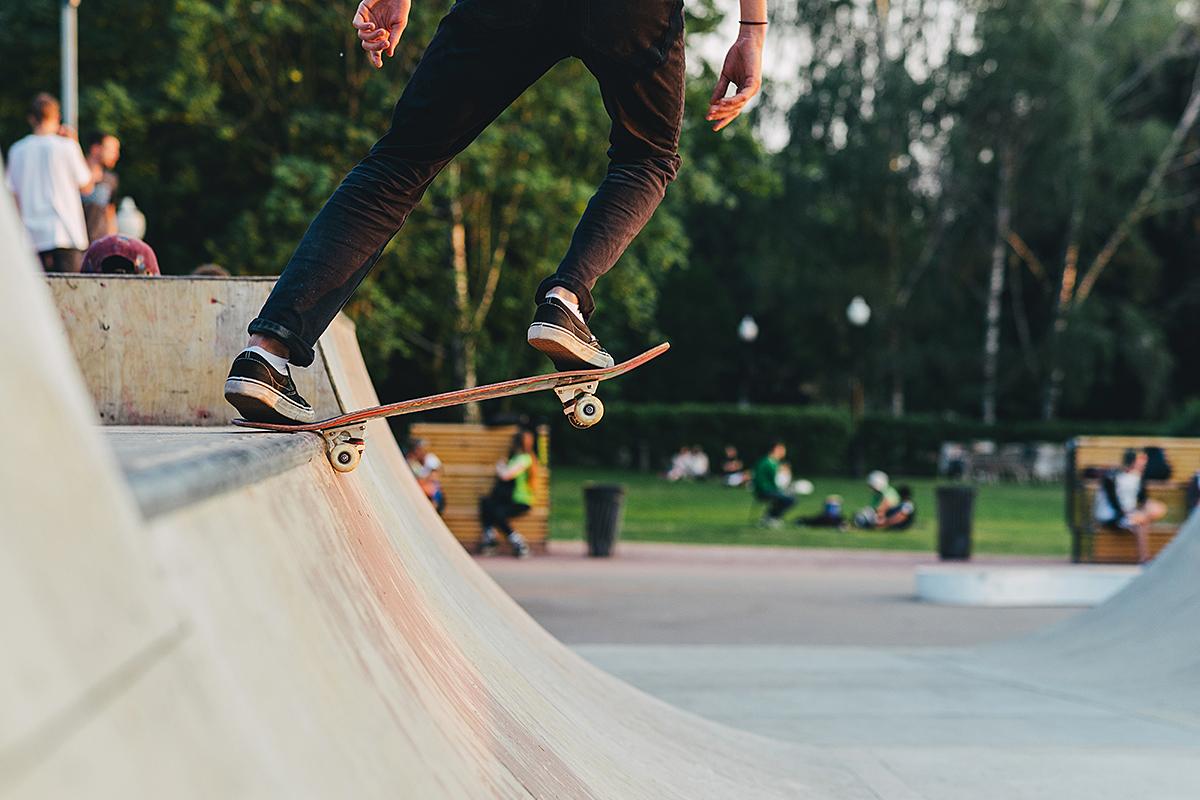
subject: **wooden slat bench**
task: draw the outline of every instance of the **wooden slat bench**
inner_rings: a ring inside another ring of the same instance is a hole
[[[1151,527],[1149,541],[1152,558],[1170,542],[1187,516],[1186,499],[1186,485],[1200,467],[1200,439],[1153,437],[1079,437],[1068,443],[1067,501],[1066,514],[1073,541],[1073,559],[1077,562],[1106,563],[1135,563],[1138,557],[1133,535],[1097,526],[1093,518],[1094,498],[1100,486],[1099,478],[1085,478],[1084,473],[1091,468],[1107,469],[1118,466],[1125,450],[1156,446],[1162,448],[1172,468],[1172,477],[1167,481],[1146,481],[1147,496],[1166,504],[1168,511],[1166,517]]]
[[[495,480],[495,463],[506,457],[513,438],[519,429],[516,425],[494,427],[464,424],[419,423],[410,427],[410,438],[423,439],[428,443],[428,449],[442,461],[441,483],[446,499],[443,518],[450,530],[469,552],[475,552],[481,536],[481,525],[478,514],[479,499],[490,492]],[[549,449],[548,428],[542,427],[537,430],[539,462],[538,476],[534,486],[535,502],[530,511],[515,521],[513,526],[525,537],[534,553],[545,552],[548,533],[550,471],[546,455]],[[501,539],[502,552],[507,552],[508,544]]]

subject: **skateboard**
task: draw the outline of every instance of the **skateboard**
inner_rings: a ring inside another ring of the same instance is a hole
[[[276,432],[318,432],[324,438],[328,457],[333,468],[340,472],[349,472],[356,468],[365,449],[365,423],[371,420],[409,414],[473,402],[531,393],[549,389],[555,392],[570,423],[577,429],[590,428],[602,419],[605,407],[596,395],[598,384],[632,371],[666,352],[671,345],[664,342],[634,357],[608,368],[558,372],[518,379],[367,408],[316,422],[301,424],[260,423],[238,418],[231,420],[236,426]]]

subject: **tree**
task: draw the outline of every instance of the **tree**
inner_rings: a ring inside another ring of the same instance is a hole
[[[1181,61],[1196,69],[1198,51],[1194,22],[1176,16],[1175,3],[1153,1],[1135,4],[1086,0],[1080,6],[1011,4],[986,14],[982,33],[997,42],[1001,31],[1035,31],[1032,35],[1055,43],[1044,72],[1017,80],[1033,112],[1029,120],[1040,143],[1056,137],[1070,144],[1065,158],[1044,159],[1040,162],[1066,191],[1032,192],[1027,181],[1023,195],[1056,202],[1038,203],[1032,221],[1023,223],[1039,240],[1057,226],[1063,243],[1057,273],[1047,285],[1053,288],[1050,319],[1044,346],[1046,362],[1041,414],[1047,420],[1058,415],[1066,376],[1070,326],[1084,322],[1078,313],[1124,245],[1138,236],[1138,225],[1154,213],[1192,203],[1195,198],[1182,189],[1170,196],[1168,176],[1200,113],[1200,80],[1193,80],[1183,104],[1169,123],[1157,110],[1146,112],[1146,96],[1160,72]],[[1006,237],[1034,274],[1050,276],[1037,252],[1039,246],[1017,226]],[[998,62],[997,72],[1020,70],[1015,59],[1028,57],[1024,50]],[[1001,122],[1003,130],[1023,126],[1013,113]],[[1052,210],[1056,206],[1067,209],[1065,215]]]

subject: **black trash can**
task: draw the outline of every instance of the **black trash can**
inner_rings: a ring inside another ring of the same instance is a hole
[[[615,484],[594,484],[583,487],[586,522],[585,527],[589,557],[610,557],[620,531],[623,507],[624,486]]]
[[[938,486],[936,490],[936,496],[938,520],[938,553],[941,560],[969,560],[971,552],[971,540],[973,520],[973,508],[976,492],[973,486]]]

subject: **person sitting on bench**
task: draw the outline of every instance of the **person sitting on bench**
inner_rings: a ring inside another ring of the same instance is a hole
[[[1095,498],[1093,513],[1096,522],[1103,527],[1133,534],[1136,543],[1139,563],[1146,563],[1150,558],[1148,534],[1150,526],[1165,516],[1167,510],[1164,504],[1156,500],[1147,499],[1143,477],[1148,458],[1146,452],[1129,449],[1123,455],[1121,468],[1105,472]]]
[[[522,430],[515,435],[506,460],[499,461],[496,466],[496,479],[491,493],[480,500],[480,517],[483,527],[479,549],[480,555],[495,555],[497,548],[497,529],[507,537],[514,557],[525,558],[530,555],[530,549],[524,537],[512,527],[512,520],[527,513],[534,504],[534,488],[539,467],[535,452],[536,438],[532,431]]]

